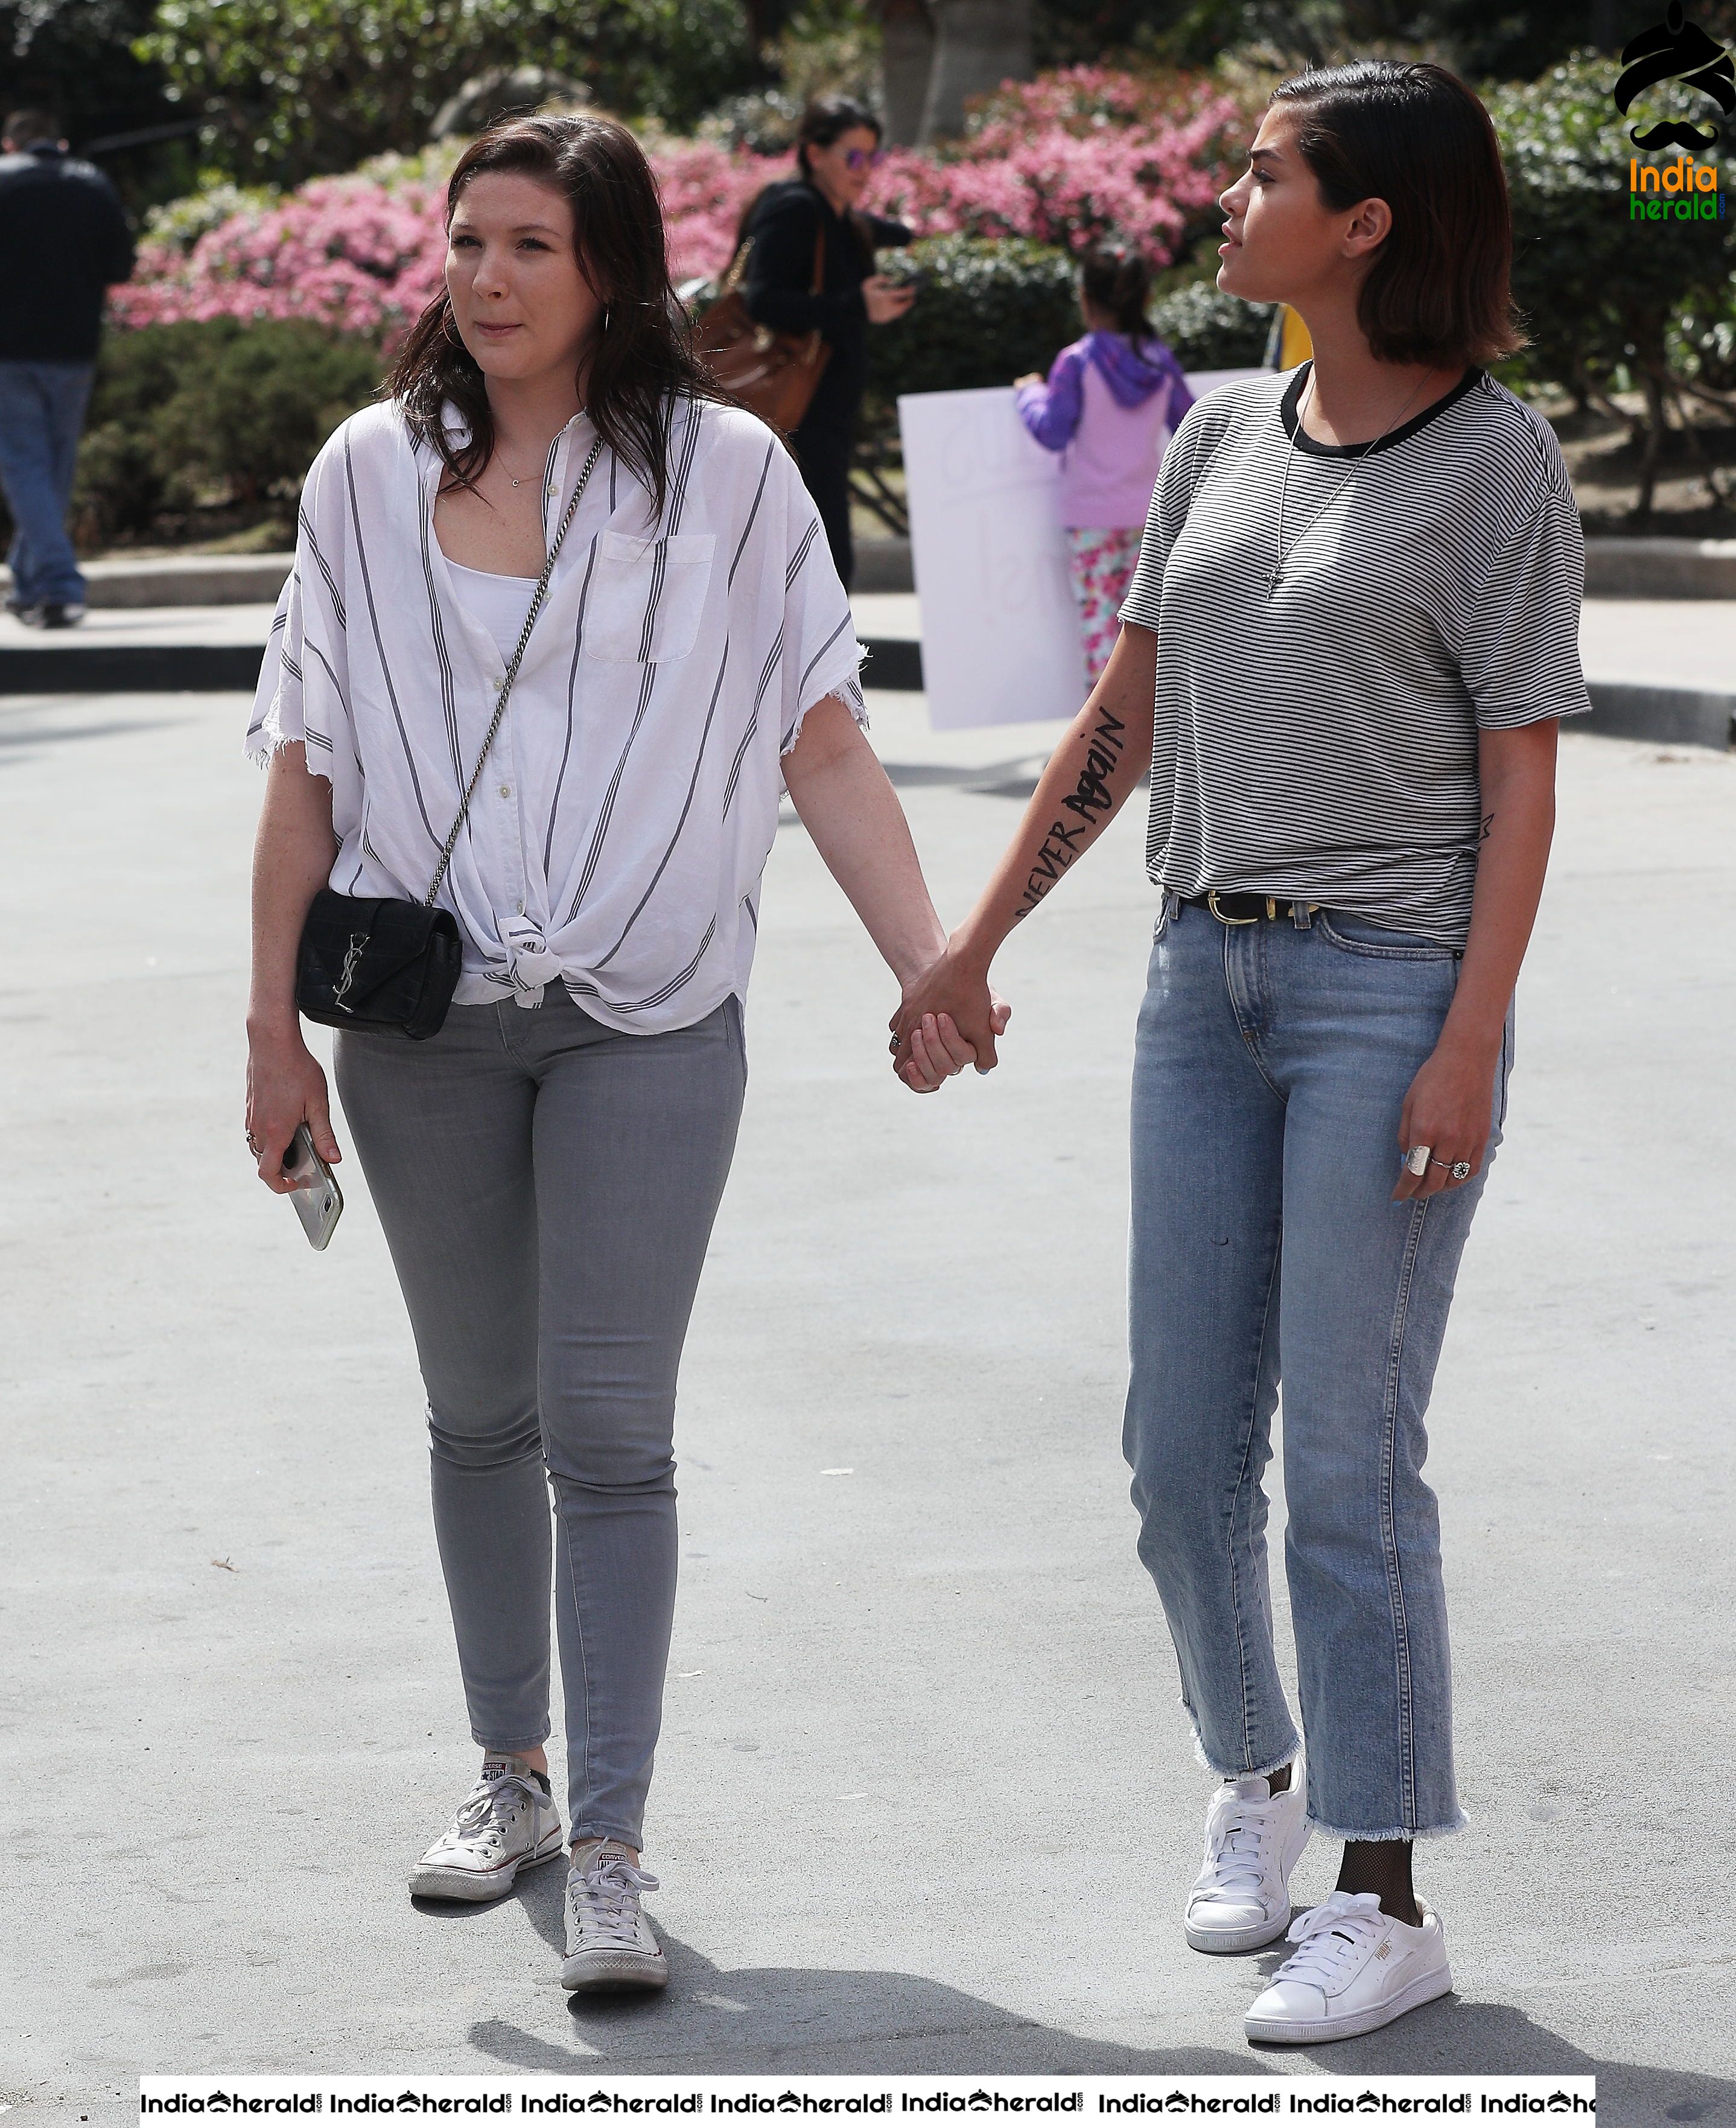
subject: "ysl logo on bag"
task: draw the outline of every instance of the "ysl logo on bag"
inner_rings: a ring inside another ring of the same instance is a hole
[[[334,1002],[346,1011],[353,1009],[345,1004],[346,996],[353,982],[359,963],[368,942],[368,933],[352,933],[339,980],[334,994]]]

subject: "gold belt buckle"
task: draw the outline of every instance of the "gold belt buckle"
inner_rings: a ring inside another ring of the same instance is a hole
[[[1213,916],[1224,924],[1239,926],[1257,924],[1259,919],[1256,917],[1238,917],[1226,914],[1218,905],[1218,891],[1213,890],[1208,892],[1207,898],[1207,906]]]

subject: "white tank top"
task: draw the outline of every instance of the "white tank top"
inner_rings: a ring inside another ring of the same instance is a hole
[[[517,645],[538,579],[483,572],[453,562],[447,558],[455,593],[465,610],[483,625],[496,643],[503,663],[509,663]]]

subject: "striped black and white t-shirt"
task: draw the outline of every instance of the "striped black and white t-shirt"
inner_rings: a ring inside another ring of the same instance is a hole
[[[557,979],[591,1015],[624,1032],[654,1033],[693,1024],[746,988],[754,948],[760,879],[776,831],[783,754],[814,702],[836,694],[863,717],[851,612],[796,465],[770,430],[745,411],[686,401],[673,419],[669,499],[657,521],[644,489],[604,449],[572,524],[439,897],[458,919],[464,953],[456,1002],[540,1004],[545,984]],[[310,771],[330,780],[339,850],[330,885],[346,895],[423,898],[492,718],[506,651],[444,557],[432,528],[438,454],[412,440],[396,406],[383,404],[351,417],[320,451],[304,489],[296,564],[280,603],[246,743],[255,757],[302,740]],[[555,439],[544,482],[544,528],[552,537],[596,434],[581,414]]]
[[[1458,947],[1468,933],[1481,825],[1477,734],[1588,710],[1577,646],[1585,546],[1561,451],[1548,424],[1480,370],[1371,450],[1315,443],[1297,424],[1308,364],[1295,372],[1223,386],[1193,406],[1166,454],[1122,618],[1159,635],[1148,867],[1153,881],[1184,896],[1234,889],[1304,897]],[[1272,590],[1286,461],[1283,572]]]

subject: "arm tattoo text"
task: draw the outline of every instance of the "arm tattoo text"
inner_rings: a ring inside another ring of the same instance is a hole
[[[1031,913],[1073,862],[1101,824],[1113,811],[1117,800],[1110,781],[1124,761],[1126,725],[1106,708],[1100,708],[1085,760],[1074,789],[1061,800],[1062,816],[1048,828],[1013,919],[1017,924]]]

